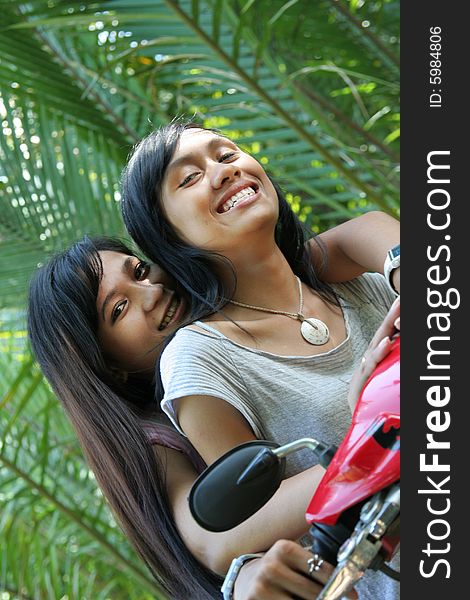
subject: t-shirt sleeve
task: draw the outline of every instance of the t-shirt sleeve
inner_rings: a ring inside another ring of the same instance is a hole
[[[160,406],[173,423],[178,431],[185,435],[179,424],[175,406],[175,400],[188,396],[208,396],[218,398],[231,404],[245,417],[257,437],[262,437],[260,426],[256,418],[249,409],[250,402],[245,384],[232,358],[230,350],[225,344],[223,339],[201,334],[192,330],[182,329],[165,349],[161,358],[160,367],[162,381],[164,389],[164,396]]]
[[[351,281],[341,284],[335,286],[341,295],[342,290],[346,290],[346,295],[350,298],[355,296],[360,304],[366,301],[383,307],[385,314],[397,297],[390,288],[383,275],[379,273],[366,273]]]
[[[390,288],[384,276],[379,273],[365,273],[363,276],[367,286],[370,288],[371,292],[379,302],[382,302],[388,309],[392,304],[397,296]]]

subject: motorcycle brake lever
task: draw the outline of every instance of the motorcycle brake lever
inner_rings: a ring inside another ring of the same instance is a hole
[[[363,576],[365,571],[379,552],[381,545],[380,541],[372,543],[365,538],[346,559],[338,564],[322,591],[318,596],[318,600],[339,600],[345,596]]]
[[[316,600],[339,600],[345,596],[363,576],[366,570],[372,564],[382,547],[382,539],[391,525],[396,521],[400,511],[400,490],[399,485],[394,485],[382,500],[380,493],[363,507],[360,520],[352,536],[343,544],[338,554],[339,562],[328,581]]]

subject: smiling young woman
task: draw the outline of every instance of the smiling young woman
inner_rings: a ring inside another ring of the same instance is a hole
[[[383,228],[369,229],[348,244],[353,271],[360,276],[349,283],[331,286],[318,277],[321,252],[313,241],[307,242],[304,231],[282,194],[257,161],[225,137],[197,126],[175,123],[151,134],[137,146],[124,172],[122,212],[128,231],[149,258],[164,265],[184,289],[188,299],[188,325],[179,330],[166,347],[159,361],[157,397],[162,401],[162,407],[181,433],[187,436],[208,465],[235,445],[258,438],[271,439],[281,444],[303,437],[314,437],[336,445],[343,437],[351,420],[347,389],[353,373],[395,297],[382,276],[362,273],[366,270],[381,270],[388,249],[398,242],[398,224],[391,228],[394,235],[381,235]],[[293,499],[302,498],[302,492],[311,494],[323,471],[307,455],[290,461],[286,480],[273,500],[271,525],[285,502],[293,510],[284,523],[292,536],[301,534],[295,515],[303,518],[303,510],[292,508]],[[362,598],[390,600],[398,595],[396,584],[379,575],[362,581]],[[329,330],[315,346],[302,333],[303,321],[315,318]],[[216,571],[226,564],[228,557],[220,552],[209,564]],[[189,534],[186,541],[197,556],[198,544]],[[184,529],[184,522],[176,510],[175,521]],[[304,474],[303,485],[294,483]],[[392,324],[385,337],[394,333]]]
[[[162,208],[173,227],[183,240],[196,247],[217,252],[223,249],[226,256],[231,243],[237,250],[243,243],[246,230],[256,231],[263,226],[270,232],[278,217],[278,201],[274,186],[259,163],[226,138],[202,129],[193,128],[185,131],[170,163],[162,187]],[[221,247],[221,238],[224,242]]]
[[[176,326],[182,321],[185,309],[184,299],[178,294],[176,283],[157,265],[144,262],[133,256],[127,256],[118,252],[104,250],[99,252],[102,268],[102,274],[97,297],[98,323],[98,338],[105,353],[115,366],[133,372],[145,372],[153,376],[159,345],[164,336],[175,330]]]
[[[30,285],[28,309],[28,333],[36,359],[74,426],[84,453],[101,489],[121,527],[169,598],[181,600],[191,597],[208,600],[217,596],[220,579],[195,559],[187,549],[175,526],[168,498],[166,464],[174,461],[184,466],[169,471],[179,473],[183,485],[188,478],[191,483],[203,465],[195,450],[171,429],[155,406],[151,370],[145,368],[146,353],[150,348],[154,351],[169,329],[159,331],[172,290],[171,281],[157,266],[144,264],[121,242],[104,238],[94,239],[84,238],[47,262],[34,276]],[[127,347],[132,330],[141,320],[142,352],[138,339],[134,339],[134,356]],[[103,348],[105,336],[107,347]]]

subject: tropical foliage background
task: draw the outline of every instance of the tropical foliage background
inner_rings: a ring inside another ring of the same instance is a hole
[[[259,159],[287,192],[291,204],[310,228],[318,231],[372,208],[398,213],[399,91],[399,1],[391,0],[108,0],[89,2],[53,0],[0,0],[0,245],[0,599],[130,599],[163,598],[114,523],[84,461],[70,426],[31,357],[25,338],[25,309],[27,282],[32,272],[48,255],[87,233],[124,234],[119,215],[119,176],[131,146],[147,132],[176,115],[193,116],[207,125],[222,129]]]

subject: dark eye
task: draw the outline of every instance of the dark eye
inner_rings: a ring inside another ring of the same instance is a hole
[[[236,152],[229,152],[227,153],[226,153],[220,157],[219,162],[223,162],[230,159],[231,158],[235,156]]]
[[[140,281],[144,279],[148,276],[150,269],[150,264],[146,262],[142,261],[140,261],[136,266],[134,270],[134,272],[136,280]]]
[[[189,175],[182,181],[178,187],[180,188],[183,187],[189,183],[198,175],[199,175],[199,172],[196,172]]]
[[[121,314],[123,311],[127,302],[126,300],[121,300],[123,301],[118,302],[114,307],[111,315],[112,323],[116,323],[115,322]]]

